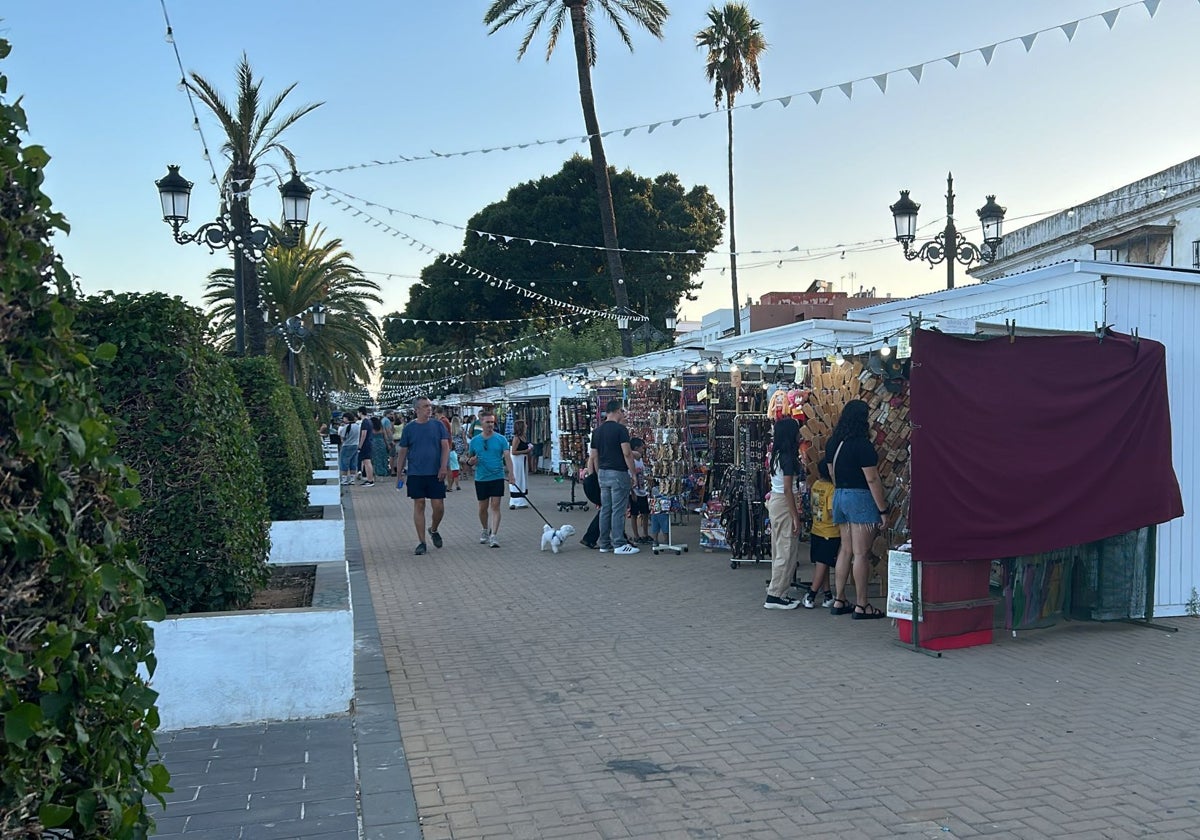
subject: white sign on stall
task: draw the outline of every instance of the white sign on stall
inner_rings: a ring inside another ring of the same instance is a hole
[[[886,607],[887,616],[911,621],[913,612],[913,562],[911,552],[892,550],[888,552],[888,587]],[[919,595],[921,569],[918,563],[917,570]]]

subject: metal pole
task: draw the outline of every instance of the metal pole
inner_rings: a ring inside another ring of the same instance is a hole
[[[245,323],[244,300],[243,271],[243,264],[236,249],[231,249],[233,253],[234,269],[234,318],[235,340],[235,352],[238,357],[245,357]]]
[[[948,172],[946,197],[947,201],[947,221],[944,233],[944,243],[946,250],[945,259],[947,267],[947,289],[954,289],[954,268],[957,246],[957,232],[954,222],[954,198],[952,173]]]
[[[295,354],[289,343],[288,350],[288,364],[289,384],[296,387]]]

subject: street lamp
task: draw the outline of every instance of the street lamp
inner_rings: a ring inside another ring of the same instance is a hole
[[[1002,227],[1006,209],[997,204],[994,195],[989,195],[985,204],[977,213],[983,229],[983,248],[979,247],[967,241],[958,231],[954,222],[954,198],[952,173],[947,173],[947,196],[946,229],[914,251],[911,246],[916,237],[917,219],[920,204],[910,199],[908,190],[901,190],[899,200],[889,208],[893,215],[895,227],[895,240],[901,244],[906,260],[919,259],[930,263],[930,267],[945,262],[947,266],[947,289],[954,289],[954,265],[956,261],[967,267],[977,261],[990,262],[994,260],[1003,237]]]
[[[270,329],[271,333],[283,339],[288,349],[288,380],[290,385],[297,386],[297,377],[295,355],[304,349],[303,341],[320,332],[325,326],[328,309],[323,303],[317,302],[299,315],[290,316],[282,324],[278,324]],[[305,326],[303,319],[304,313],[311,313],[313,322],[312,329]],[[264,305],[261,310],[264,324],[270,322],[270,312]]]
[[[267,248],[276,246],[293,247],[299,244],[301,232],[306,225],[312,189],[303,183],[294,170],[290,180],[279,187],[283,206],[283,234],[279,235],[270,227],[260,223],[249,213],[247,185],[240,195],[223,196],[219,218],[201,225],[192,233],[181,230],[189,218],[190,194],[193,184],[180,175],[178,165],[168,165],[168,174],[155,182],[159,192],[164,222],[170,224],[175,241],[179,244],[195,243],[205,245],[213,252],[218,248],[230,249],[234,258],[234,302],[235,348],[237,355],[245,355],[247,309],[258,307],[258,301],[245,301],[245,269],[242,256],[251,262],[259,260]]]

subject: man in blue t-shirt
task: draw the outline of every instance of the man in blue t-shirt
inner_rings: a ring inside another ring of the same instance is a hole
[[[481,412],[482,432],[471,439],[466,458],[475,468],[475,484],[481,530],[480,543],[489,545],[494,548],[499,547],[497,535],[501,517],[501,502],[504,496],[506,481],[512,481],[513,467],[509,443],[504,436],[495,432],[496,418],[492,411]]]
[[[432,419],[432,405],[428,397],[417,397],[415,404],[416,418],[405,424],[397,445],[397,490],[402,489],[407,478],[408,496],[414,503],[413,519],[419,542],[414,553],[420,555],[426,554],[425,531],[425,499],[431,500],[432,516],[429,533],[435,547],[441,548],[444,542],[437,529],[444,515],[445,479],[448,473],[449,437],[443,424]],[[409,468],[407,477],[405,473],[406,463]]]

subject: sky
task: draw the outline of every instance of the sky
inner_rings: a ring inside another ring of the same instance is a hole
[[[554,173],[573,152],[587,153],[569,32],[548,62],[542,34],[518,62],[521,23],[490,36],[482,22],[485,0],[290,0],[121,0],[7,0],[0,9],[0,32],[14,48],[0,66],[29,115],[29,142],[42,144],[52,157],[44,187],[73,229],[55,244],[85,291],[166,291],[201,306],[206,274],[230,261],[227,253],[173,243],[153,184],[172,162],[194,183],[189,230],[216,216],[218,198],[201,133],[221,174],[221,131],[199,102],[201,131],[197,133],[175,55],[233,99],[237,63],[245,52],[268,94],[297,83],[285,106],[324,102],[283,137],[303,172],[367,166],[306,176],[340,192],[314,194],[310,220],[341,239],[359,267],[383,287],[379,316],[402,309],[418,273],[440,253],[461,249],[467,219],[519,183]],[[1004,0],[995,4],[966,0],[748,0],[770,46],[761,60],[762,88],[742,93],[735,114],[736,215],[741,297],[802,288],[821,278],[838,290],[904,297],[944,288],[945,269],[905,260],[894,240],[889,207],[906,188],[921,205],[922,235],[929,239],[944,226],[946,173],[954,171],[957,225],[975,243],[981,239],[975,212],[991,193],[1008,209],[1008,231],[1195,156],[1200,117],[1191,95],[1200,12],[1197,0]],[[670,170],[688,186],[705,184],[727,208],[726,133],[694,39],[712,2],[671,0],[663,40],[634,29],[632,53],[601,20],[593,86],[609,164],[648,177]],[[682,319],[731,305],[726,252],[708,257],[698,301],[683,303]],[[280,206],[273,173],[263,166],[251,207],[259,219],[278,218]],[[374,204],[380,228],[329,199],[347,194]],[[565,279],[544,278],[538,288],[549,295]],[[1079,20],[1072,41],[1056,27]],[[1112,28],[1099,15],[1120,8]],[[989,64],[977,50],[995,45]],[[1029,47],[1018,39],[1043,29]],[[871,78],[886,74],[885,91]],[[959,53],[958,67],[941,58]]]

